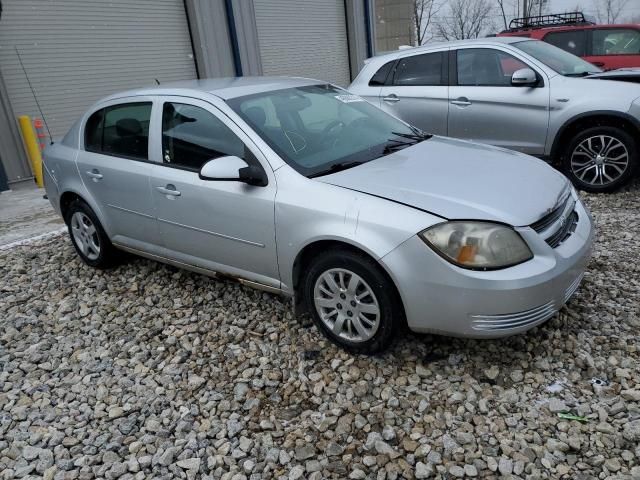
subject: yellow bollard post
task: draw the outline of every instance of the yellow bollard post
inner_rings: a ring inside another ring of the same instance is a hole
[[[42,188],[43,186],[42,158],[37,139],[30,117],[26,115],[23,115],[18,117],[20,127],[24,142],[31,164],[32,168],[38,187]]]

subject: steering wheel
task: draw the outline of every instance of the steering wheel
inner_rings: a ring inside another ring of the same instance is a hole
[[[321,133],[320,142],[322,144],[324,144],[330,136],[330,135],[337,127],[343,128],[347,125],[343,121],[339,120],[333,120],[326,126]],[[336,138],[334,141],[334,145],[337,140]]]

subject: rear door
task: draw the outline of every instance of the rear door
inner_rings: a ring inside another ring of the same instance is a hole
[[[546,34],[543,38],[544,41],[560,48],[579,57],[586,57],[588,50],[588,39],[587,30],[583,29],[571,29],[573,30],[558,31],[554,31]]]
[[[589,31],[590,44],[590,48],[585,59],[595,65],[607,70],[632,67],[640,67],[640,29],[626,28],[596,28]]]
[[[382,109],[421,129],[426,132],[439,135],[447,135],[447,123],[449,107],[448,100],[449,94],[447,61],[448,59],[447,50],[403,57],[397,60],[392,71],[385,84],[380,88],[380,105]]]
[[[107,230],[112,241],[145,250],[154,250],[149,246],[160,245],[149,184],[149,144],[150,122],[153,102],[150,98],[138,97],[127,101],[111,102],[90,115],[84,125],[83,145],[77,157],[77,165],[85,186],[96,201],[105,221]]]
[[[460,48],[451,54],[452,70],[452,80],[449,92],[450,104],[448,127],[448,136],[471,140],[516,150],[535,155],[544,155],[549,118],[549,81],[543,73],[532,67],[540,77],[539,85],[535,87],[512,86],[511,77],[514,72],[522,68],[532,68],[521,59],[503,50],[488,47],[478,48]]]
[[[279,280],[275,241],[274,206],[276,186],[272,171],[261,153],[242,130],[217,108],[204,101],[183,97],[162,97],[154,124],[158,125],[157,140],[153,146],[153,158],[162,159],[151,166],[151,191],[163,243],[170,257],[181,262],[240,277],[278,288]],[[265,187],[252,186],[236,181],[214,181],[200,179],[199,171],[207,161],[229,155],[241,157],[248,163],[257,165],[264,170],[270,181]]]

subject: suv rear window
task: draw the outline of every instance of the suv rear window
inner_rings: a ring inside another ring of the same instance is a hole
[[[560,48],[568,52],[581,57],[586,55],[586,30],[571,30],[573,31],[553,32],[549,33],[544,37],[544,41]]]
[[[443,76],[443,55],[441,52],[410,56],[400,59],[395,71],[394,84],[401,86],[435,86],[444,85]]]

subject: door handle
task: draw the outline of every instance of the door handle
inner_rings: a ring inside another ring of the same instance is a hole
[[[605,63],[603,62],[592,62],[594,66],[600,67],[600,68],[605,66]]]
[[[391,94],[383,98],[383,101],[391,103],[394,103],[400,101],[400,97],[399,99],[396,94]]]
[[[175,196],[180,196],[182,194],[180,192],[176,190],[175,186],[171,184],[169,184],[165,186],[157,186],[156,189],[160,192],[166,195],[177,197]]]
[[[91,170],[86,172],[87,176],[88,176],[94,180],[95,183],[103,178],[103,176],[97,169],[93,169]]]
[[[468,106],[472,104],[472,103],[468,98],[464,97],[460,97],[456,99],[451,101],[450,103],[454,105],[461,106]]]

